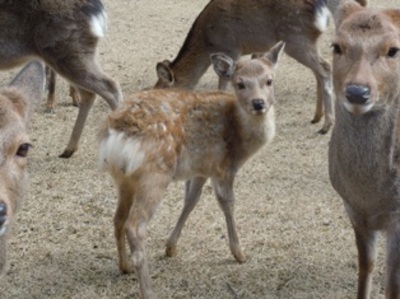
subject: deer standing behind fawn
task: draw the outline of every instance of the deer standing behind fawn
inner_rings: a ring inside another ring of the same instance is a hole
[[[357,298],[370,298],[371,284],[376,252],[375,252],[377,233],[382,230],[386,233],[387,269],[386,298],[400,298],[400,125],[400,9],[381,10],[363,7],[352,1],[345,1],[335,17],[336,25],[336,32],[333,42],[333,82],[337,100],[335,105],[336,121],[332,134],[329,149],[329,172],[332,185],[343,199],[345,207],[355,233],[359,265]]]
[[[46,64],[69,81],[78,90],[80,99],[79,112],[68,145],[60,157],[68,158],[76,151],[88,114],[92,106],[97,93],[105,99],[111,108],[115,109],[122,96],[119,84],[104,73],[96,60],[96,52],[99,39],[105,35],[107,17],[101,0],[29,0],[24,2],[0,0],[0,41],[0,69],[8,69],[20,65],[34,57],[42,59]]]
[[[40,62],[34,60],[22,69],[9,86],[0,90],[0,273],[4,270],[6,263],[6,258],[7,240],[12,222],[17,211],[24,197],[28,187],[27,156],[30,146],[29,137],[27,131],[27,126],[33,112],[40,103],[43,95],[43,89],[45,81],[44,65]]]
[[[167,59],[156,64],[158,80],[155,86],[159,88],[173,87],[193,89],[210,65],[209,54],[217,52],[224,52],[236,61],[242,55],[258,52],[264,52],[277,42],[281,40],[286,43],[285,52],[290,56],[311,70],[317,79],[317,99],[316,110],[312,123],[318,123],[325,112],[325,121],[320,133],[327,133],[334,122],[333,107],[331,95],[332,89],[330,64],[320,55],[317,46],[317,42],[321,34],[327,29],[330,16],[329,11],[335,11],[341,0],[312,0],[308,1],[286,0],[281,1],[269,0],[254,1],[250,0],[214,0],[209,2],[194,22],[177,56],[172,62]],[[219,76],[218,88],[224,90],[227,86],[227,79]],[[368,3],[364,0],[359,0],[364,6]]]
[[[108,170],[114,180],[118,190],[119,201],[114,220],[120,271],[125,272],[132,272],[125,246],[125,235],[130,246],[132,263],[137,273],[142,298],[152,298],[153,294],[144,246],[144,240],[148,223],[160,201],[169,183],[175,180],[186,180],[185,202],[182,213],[167,242],[166,254],[171,256],[176,254],[176,246],[184,224],[189,215],[199,200],[202,188],[207,179],[211,178],[216,196],[227,222],[230,250],[237,261],[241,263],[247,260],[240,247],[233,213],[234,207],[233,185],[235,176],[242,165],[265,144],[271,140],[275,133],[274,99],[273,84],[275,66],[284,48],[284,43],[280,42],[261,58],[236,62],[223,53],[212,54],[211,59],[218,75],[229,79],[234,87],[235,95],[222,92],[196,93],[182,90],[162,89],[143,91],[135,94],[124,102],[118,109],[110,114],[100,135],[99,161],[102,167]]]

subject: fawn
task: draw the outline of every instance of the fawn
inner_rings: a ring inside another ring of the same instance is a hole
[[[333,107],[331,96],[332,89],[330,64],[320,56],[317,46],[317,42],[321,34],[327,29],[330,16],[329,10],[334,11],[341,0],[280,1],[270,0],[253,1],[249,0],[212,0],[201,12],[194,22],[178,54],[172,62],[167,60],[157,63],[156,67],[158,80],[155,86],[160,88],[175,87],[193,89],[210,65],[209,54],[216,52],[225,52],[236,61],[241,55],[266,51],[280,39],[286,43],[285,52],[312,71],[317,79],[317,99],[316,110],[312,123],[318,123],[325,112],[325,121],[320,133],[327,133],[334,122]],[[218,85],[219,89],[227,89],[227,79],[220,76]],[[366,6],[366,1],[358,1]]]
[[[80,98],[79,111],[68,145],[60,157],[68,158],[76,151],[87,116],[92,106],[96,93],[103,97],[112,109],[115,109],[122,96],[119,84],[104,73],[96,60],[96,54],[98,41],[105,33],[107,19],[103,5],[100,0],[27,0],[23,4],[17,1],[0,1],[0,9],[1,13],[0,26],[4,29],[0,31],[0,69],[8,69],[19,65],[34,57],[40,58],[55,71],[67,79],[78,90]]]
[[[0,192],[0,273],[4,270],[6,262],[6,244],[8,235],[14,216],[24,197],[28,187],[27,156],[30,146],[29,137],[27,131],[27,126],[33,112],[42,100],[45,79],[44,66],[41,62],[33,61],[23,68],[7,88],[0,89]]]
[[[363,7],[352,1],[345,1],[335,16],[336,32],[333,42],[333,82],[337,100],[335,107],[336,119],[331,138],[329,149],[329,174],[332,185],[343,199],[346,210],[354,230],[358,254],[359,271],[358,276],[358,298],[369,298],[375,257],[375,245],[378,231],[384,231],[387,236],[387,271],[386,298],[400,298],[400,152],[400,83],[400,9],[381,10]]]
[[[177,224],[168,239],[166,252],[169,256],[176,254],[176,245],[185,221],[199,200],[202,188],[207,178],[211,178],[217,199],[224,213],[228,229],[230,250],[237,261],[241,263],[247,259],[240,248],[233,214],[234,206],[233,182],[236,174],[242,165],[265,144],[271,140],[275,133],[274,99],[273,84],[275,66],[284,48],[284,43],[280,42],[261,58],[236,62],[225,54],[221,53],[212,54],[211,59],[217,74],[230,80],[234,87],[235,95],[222,92],[197,93],[183,90],[161,89],[142,91],[125,100],[119,108],[110,114],[100,134],[99,162],[101,166],[111,174],[117,186],[119,201],[114,220],[120,271],[125,272],[132,272],[125,246],[125,235],[130,246],[132,263],[138,275],[142,298],[152,298],[153,294],[144,247],[144,240],[148,223],[161,199],[166,187],[174,180],[186,180],[185,204]]]

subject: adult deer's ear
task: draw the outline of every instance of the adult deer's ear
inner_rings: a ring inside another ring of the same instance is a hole
[[[267,52],[262,56],[262,58],[266,59],[270,62],[271,62],[273,66],[275,66],[281,57],[285,47],[285,43],[282,41],[281,41],[276,44]]]
[[[164,60],[164,61],[157,63],[156,68],[157,75],[159,80],[166,86],[172,86],[175,82],[175,78],[172,69],[170,68],[171,62],[168,60]]]
[[[41,102],[43,96],[45,85],[45,68],[43,63],[39,61],[32,61],[25,66],[14,78],[9,85],[10,88],[3,90],[3,94],[4,93],[15,90],[23,96],[18,101],[16,97],[12,96],[9,92],[8,97],[16,106],[18,111],[20,111],[20,114],[24,116],[25,120],[28,121],[37,107]],[[23,109],[25,113],[21,113]]]
[[[214,69],[218,76],[230,79],[233,75],[235,71],[236,67],[236,64],[231,57],[230,57],[224,53],[221,52],[210,54],[210,58],[213,65]]]
[[[343,21],[350,15],[356,11],[363,9],[363,7],[358,3],[353,0],[343,0],[336,11],[334,15],[335,25],[337,29]]]

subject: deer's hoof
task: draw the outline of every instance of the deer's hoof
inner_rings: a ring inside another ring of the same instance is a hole
[[[167,246],[166,251],[166,256],[171,257],[173,257],[177,255],[177,248],[175,247]]]
[[[69,158],[74,154],[75,150],[67,150],[67,149],[60,155],[58,156],[61,158],[69,159],[67,158]]]

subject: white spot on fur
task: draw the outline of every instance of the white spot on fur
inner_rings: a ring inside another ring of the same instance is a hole
[[[327,29],[329,24],[330,16],[331,15],[329,9],[325,6],[324,6],[317,12],[314,24],[316,28],[322,32],[323,32]]]
[[[101,142],[99,152],[99,164],[101,168],[105,169],[116,168],[121,170],[127,175],[129,175],[136,171],[144,162],[145,154],[141,148],[141,142],[136,138],[131,137],[127,138],[123,132],[118,132],[114,130],[110,130],[108,137]]]
[[[99,38],[105,37],[104,36],[107,29],[107,16],[104,10],[102,10],[99,14],[95,15],[92,16],[90,22],[91,30],[94,35]]]

